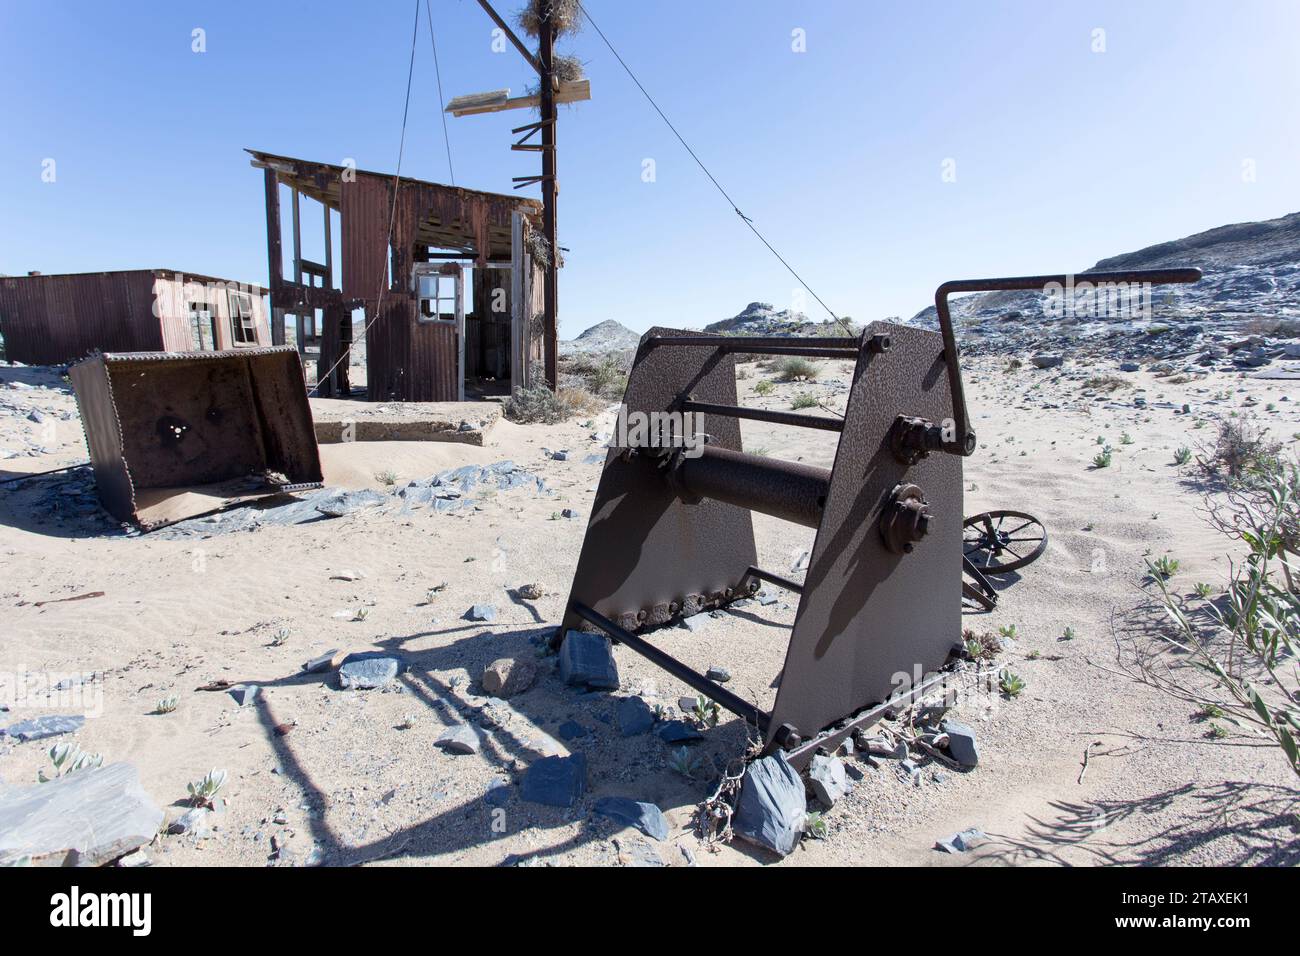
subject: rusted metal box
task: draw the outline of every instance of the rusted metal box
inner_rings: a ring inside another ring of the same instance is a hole
[[[101,501],[114,517],[149,529],[251,500],[321,486],[322,474],[301,362],[294,346],[210,352],[148,352],[96,354],[69,369]]]

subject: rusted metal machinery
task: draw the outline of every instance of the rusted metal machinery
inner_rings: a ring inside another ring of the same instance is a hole
[[[978,447],[965,401],[947,296],[959,292],[1042,288],[1067,276],[1043,276],[946,283],[935,293],[940,332],[878,321],[854,338],[725,337],[654,328],[641,339],[624,398],[626,413],[668,423],[687,412],[704,415],[704,445],[692,448],[685,424],[672,441],[611,449],[604,467],[557,644],[570,629],[596,630],[638,653],[758,728],[769,751],[783,750],[795,767],[926,691],[959,643],[963,563],[962,460]],[[764,580],[801,596],[773,709],[766,712],[656,647],[645,635],[656,628],[752,594]],[[734,362],[737,353],[850,359],[856,363],[843,419],[737,406]],[[830,471],[743,452],[740,419],[838,431],[842,436]],[[757,567],[752,510],[818,529],[802,585]],[[1197,269],[1088,274],[1096,282],[1156,283],[1197,281]]]
[[[973,583],[963,580],[963,597],[987,610],[992,610],[997,606],[999,594],[988,577],[1009,574],[1031,563],[1045,552],[1048,540],[1047,530],[1038,519],[1024,512],[1000,509],[965,518],[963,525],[963,572]]]
[[[238,503],[282,493],[321,487],[322,475],[301,363],[294,346],[213,352],[99,353],[71,367],[70,371],[101,502],[114,517],[149,529]]]

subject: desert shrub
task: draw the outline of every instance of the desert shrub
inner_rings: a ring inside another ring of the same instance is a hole
[[[782,360],[778,366],[778,378],[782,381],[788,382],[793,381],[811,381],[816,379],[820,373],[820,367],[807,359],[797,356],[790,356]]]
[[[1117,375],[1101,375],[1088,378],[1084,383],[1085,387],[1093,390],[1109,392],[1133,387],[1128,381]]]
[[[1245,329],[1248,333],[1268,336],[1276,338],[1295,338],[1300,337],[1300,320],[1292,319],[1274,318],[1255,318],[1246,324]]]
[[[616,359],[607,358],[588,367],[582,375],[586,382],[587,389],[595,395],[613,397],[621,396],[626,387],[627,376]]]
[[[758,381],[755,385],[753,390],[756,395],[763,396],[769,395],[775,390],[775,386],[773,382],[767,379]]]
[[[1244,560],[1233,564],[1223,602],[1205,602],[1201,615],[1193,617],[1159,574],[1154,579],[1159,588],[1158,598],[1173,626],[1162,637],[1177,649],[1184,660],[1214,681],[1208,691],[1201,682],[1186,681],[1176,670],[1146,665],[1141,677],[1177,698],[1200,705],[1202,713],[1220,713],[1228,722],[1251,729],[1277,745],[1294,772],[1300,777],[1300,677],[1293,664],[1300,652],[1300,596],[1295,575],[1300,542],[1296,540],[1297,517],[1300,513],[1300,475],[1294,462],[1268,472],[1249,473],[1250,489],[1231,495],[1225,508],[1214,513],[1213,520],[1219,530],[1246,543],[1248,552]]]
[[[1208,477],[1229,482],[1238,482],[1250,476],[1262,476],[1275,472],[1279,467],[1278,456],[1282,445],[1267,439],[1267,428],[1261,428],[1250,418],[1225,418],[1219,420],[1217,433],[1212,444],[1202,446],[1196,460],[1202,472]]]
[[[511,421],[522,424],[555,424],[577,415],[597,413],[604,405],[600,398],[585,389],[576,387],[562,387],[555,391],[546,386],[542,374],[538,373],[534,377],[535,385],[516,388],[505,404],[504,411],[505,417]]]
[[[819,404],[817,399],[813,396],[807,393],[800,393],[793,397],[791,405],[792,409],[799,410],[816,406]]]

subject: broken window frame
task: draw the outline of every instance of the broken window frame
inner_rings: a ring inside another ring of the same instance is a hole
[[[417,322],[421,324],[439,324],[456,326],[460,310],[461,280],[458,274],[448,269],[445,265],[436,263],[416,263],[413,268],[413,282],[416,301],[416,312]],[[421,280],[432,280],[432,295],[424,294]],[[450,304],[450,312],[443,312],[440,305],[444,301]],[[425,314],[426,303],[433,303],[433,314]],[[443,294],[444,282],[450,287],[450,294]]]
[[[257,333],[251,293],[234,290],[227,290],[231,343],[236,348],[257,346]]]

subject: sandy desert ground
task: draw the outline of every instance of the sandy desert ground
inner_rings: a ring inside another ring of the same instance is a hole
[[[653,735],[623,738],[613,724],[614,697],[637,693],[672,707],[688,689],[624,648],[615,649],[623,685],[616,694],[581,694],[561,684],[539,645],[558,623],[599,473],[600,437],[613,415],[540,427],[499,422],[485,447],[400,441],[321,446],[330,485],[377,488],[376,475],[392,470],[401,484],[460,464],[510,461],[545,480],[548,495],[525,488],[486,495],[474,509],[450,513],[382,508],[303,525],[189,538],[111,534],[84,499],[50,514],[47,478],[0,489],[0,671],[97,674],[103,709],[75,737],[81,748],[136,765],[148,792],[174,815],[184,807],[187,785],[214,767],[229,771],[224,805],[207,836],[162,835],[145,851],[156,865],[543,864],[741,865],[777,860],[743,843],[707,847],[692,833],[691,814],[716,781],[712,771],[690,780],[669,768],[670,747]],[[964,373],[982,447],[967,463],[965,514],[1005,506],[1034,512],[1052,533],[1049,551],[1005,588],[995,613],[966,613],[966,626],[983,632],[1014,623],[1018,638],[1001,656],[1028,684],[1014,701],[980,693],[964,697],[957,711],[980,735],[981,765],[964,773],[922,759],[920,778],[849,757],[859,781],[826,819],[827,838],[807,841],[782,864],[1293,864],[1300,860],[1300,792],[1277,750],[1242,734],[1211,740],[1192,709],[1120,674],[1116,649],[1151,620],[1143,559],[1168,554],[1182,562],[1172,586],[1190,596],[1194,582],[1222,583],[1232,556],[1201,515],[1202,491],[1192,468],[1173,465],[1174,450],[1209,438],[1214,414],[1252,413],[1293,446],[1300,419],[1293,383],[1215,372],[1176,385],[1143,371],[1122,376],[1133,386],[1102,393],[1084,387],[1088,376],[1115,373],[1114,364],[1008,369],[1004,358],[970,360]],[[658,635],[665,647],[699,669],[723,663],[736,693],[770,703],[794,613],[792,594],[710,618],[697,634],[680,627]],[[45,450],[0,462],[4,476],[53,468],[85,458],[81,429],[67,385],[37,369],[0,369],[0,391],[18,410],[0,419],[0,448]],[[531,760],[571,748],[585,753],[591,769],[587,796],[568,812],[506,799],[503,816],[482,798],[498,780],[513,786]],[[331,674],[303,674],[301,663],[331,648],[396,653],[408,665],[395,690],[341,691]],[[769,454],[829,466],[835,445],[828,434],[745,423],[746,445]],[[745,365],[742,400],[781,409],[805,391],[842,410],[850,369],[832,361],[815,384],[781,384],[766,397],[751,392],[769,374]],[[608,794],[655,802],[673,827],[667,841],[657,842],[591,813],[593,800]],[[486,663],[511,655],[538,661],[540,680],[502,708],[486,705],[478,680]],[[761,564],[787,573],[813,534],[756,515]],[[34,784],[49,744],[0,740],[0,784]],[[744,748],[743,726],[726,713],[695,751],[719,768]],[[446,725],[461,721],[493,726],[479,754],[451,755],[433,744]],[[974,825],[990,840],[968,855],[939,854],[935,840]],[[215,680],[258,684],[262,693],[242,709],[227,693],[195,690]],[[1111,468],[1090,469],[1099,434],[1116,450]],[[464,619],[472,604],[493,604],[500,612],[492,625]],[[178,696],[175,713],[152,715],[158,699]],[[542,586],[540,600],[511,596],[525,583]],[[586,732],[565,743],[558,728],[568,721]],[[103,597],[35,605],[93,591]],[[553,460],[543,449],[568,449],[568,461]]]

